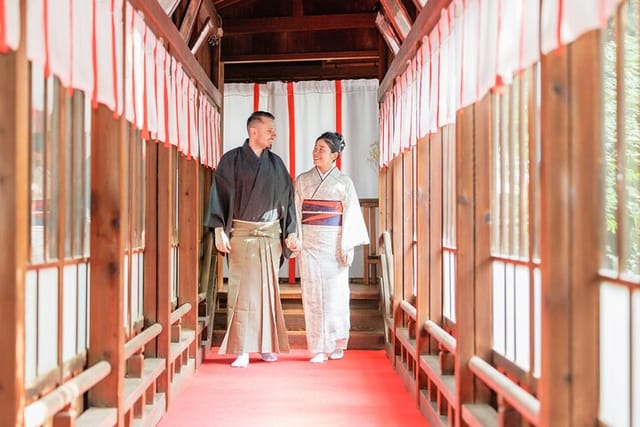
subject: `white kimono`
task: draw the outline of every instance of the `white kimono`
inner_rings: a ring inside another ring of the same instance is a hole
[[[369,243],[369,238],[357,195],[352,180],[335,167],[323,177],[315,167],[297,177],[295,197],[298,228],[302,243],[300,254],[298,254],[308,350],[312,353],[331,353],[337,349],[346,349],[350,331],[350,312],[349,266],[341,264],[341,255],[357,246]]]

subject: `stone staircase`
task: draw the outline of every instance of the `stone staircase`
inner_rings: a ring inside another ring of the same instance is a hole
[[[351,328],[349,344],[349,349],[384,349],[384,323],[380,303],[381,299],[378,284],[365,285],[355,282],[350,284],[351,294]],[[284,283],[280,285],[281,300],[285,316],[290,346],[294,349],[306,349],[305,325],[302,302],[300,285]],[[227,290],[225,285],[217,294],[216,312],[214,317],[213,346],[219,346],[224,335],[226,323],[226,314]]]

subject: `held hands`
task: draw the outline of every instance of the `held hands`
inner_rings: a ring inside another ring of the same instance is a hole
[[[352,248],[346,251],[339,251],[338,256],[338,260],[342,266],[347,266],[348,268],[352,264],[354,256],[354,249]]]
[[[214,231],[215,239],[215,245],[218,251],[222,253],[229,253],[231,249],[230,243],[228,238],[222,227],[216,227]]]
[[[300,241],[295,233],[290,233],[286,239],[285,238],[285,243],[288,249],[294,252],[298,251],[300,248]]]

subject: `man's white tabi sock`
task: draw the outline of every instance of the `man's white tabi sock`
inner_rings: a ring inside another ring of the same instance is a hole
[[[242,353],[237,357],[231,365],[233,367],[241,368],[245,368],[248,367],[249,363],[249,354],[247,353]]]

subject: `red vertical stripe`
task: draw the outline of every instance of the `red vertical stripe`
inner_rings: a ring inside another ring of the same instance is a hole
[[[6,42],[6,27],[5,4],[5,0],[0,0],[0,52],[5,53],[8,49]]]
[[[557,32],[557,38],[558,48],[559,50],[562,45],[562,35],[561,35],[563,16],[563,0],[559,0],[558,3],[558,11]]]
[[[167,72],[167,62],[169,62],[169,68],[170,66],[170,58],[167,51],[165,49],[164,53],[163,64],[163,72],[165,73],[164,82],[164,92],[163,96],[164,112],[164,117],[165,135],[164,146],[169,148],[170,144],[169,116],[169,101],[168,97],[169,89],[169,84],[170,71],[168,77]]]
[[[258,82],[254,84],[253,97],[253,111],[258,111],[259,109],[260,90]]]
[[[127,65],[131,71],[132,96],[133,102],[133,124],[137,129],[137,118],[138,114],[137,109],[137,103],[136,76],[136,67],[134,66],[135,58],[135,46],[132,40],[131,43],[131,59],[130,64]],[[132,39],[135,29],[135,21],[136,11],[132,11],[131,18],[131,35]]]
[[[92,12],[92,56],[93,84],[92,103],[92,107],[95,108],[97,107],[98,79],[97,48],[96,25],[96,7],[95,3]]]
[[[147,28],[145,24],[145,33],[143,37],[143,76],[144,80],[143,85],[143,127],[142,131],[141,136],[144,140],[149,140],[150,136],[148,128],[148,107],[147,98],[148,94],[147,79],[146,77],[148,72],[147,65],[146,51],[147,39]]]
[[[295,180],[296,173],[295,168],[295,114],[294,93],[293,82],[287,82],[287,94],[289,118],[289,169],[291,177]],[[289,259],[289,269],[288,280],[290,284],[295,282],[295,259]]]
[[[45,78],[51,77],[50,76],[49,49],[49,44],[48,11],[48,0],[43,0],[43,13],[44,43],[45,57],[44,70],[44,74]]]
[[[116,47],[116,34],[115,11],[115,0],[111,0],[111,14],[112,32],[111,36],[112,42],[112,49],[111,53],[112,59],[113,88],[114,102],[114,117],[118,117],[120,109],[118,104],[121,102],[119,98],[118,87],[118,69]],[[96,5],[94,2],[94,14],[95,12]],[[94,28],[94,38],[95,36],[95,26]],[[95,84],[97,85],[97,81]]]
[[[187,139],[187,159],[191,161],[191,136],[193,115],[192,112],[192,99],[191,101],[192,91],[191,84],[190,80],[187,80]]]
[[[73,21],[74,14],[73,13],[73,1],[69,0],[69,21],[70,25],[69,30],[70,36],[69,41],[70,43],[69,48],[69,74],[67,92],[70,97],[73,93],[74,82],[73,71],[73,66],[74,62],[73,51],[74,44]]]
[[[336,132],[342,134],[342,87],[341,80],[335,80],[336,100]],[[336,164],[337,168],[341,170],[341,162],[342,156],[340,155],[337,159]]]

